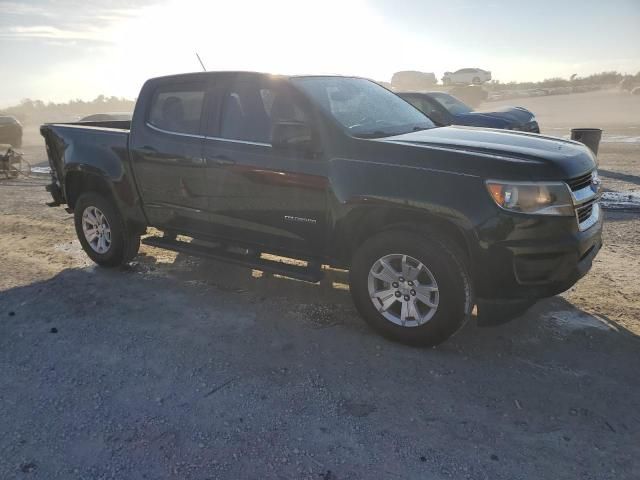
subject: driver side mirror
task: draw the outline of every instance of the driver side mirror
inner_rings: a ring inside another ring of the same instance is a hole
[[[298,121],[280,121],[275,123],[272,130],[271,143],[274,148],[312,152],[314,143],[311,129],[308,124]]]

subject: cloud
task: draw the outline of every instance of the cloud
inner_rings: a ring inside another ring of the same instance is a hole
[[[61,1],[43,0],[30,3],[7,2],[0,0],[0,9],[2,13],[0,20],[0,37],[11,39],[37,39],[61,41],[84,41],[109,42],[114,41],[110,33],[115,25],[136,17],[140,15],[144,2],[135,8],[116,2],[110,2],[105,6],[104,2],[99,2],[92,0],[81,2],[65,0]]]
[[[104,40],[104,30],[97,28],[89,28],[73,30],[71,29],[64,29],[47,25],[41,25],[37,26],[22,26],[10,27],[6,29],[0,30],[0,37],[41,39],[62,40],[87,40],[100,41]]]

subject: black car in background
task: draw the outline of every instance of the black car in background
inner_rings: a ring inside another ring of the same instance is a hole
[[[14,116],[0,116],[0,144],[9,144],[14,147],[19,148],[22,144],[23,128],[19,121]]]
[[[81,122],[97,122],[120,121],[131,121],[132,117],[132,112],[110,112],[108,113],[102,113],[92,114],[84,117],[79,120]]]
[[[522,107],[505,107],[491,111],[475,111],[469,106],[452,95],[442,92],[428,92],[424,93],[412,92],[400,92],[399,95],[428,116],[439,126],[459,125],[514,130],[536,133],[540,133],[539,126],[533,113]]]

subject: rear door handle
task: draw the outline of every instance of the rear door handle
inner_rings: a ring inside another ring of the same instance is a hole
[[[180,164],[183,165],[203,165],[205,162],[203,158],[197,157],[178,157],[176,161]]]
[[[145,146],[140,148],[139,148],[136,150],[140,153],[144,155],[153,155],[158,153],[156,149],[150,146]]]

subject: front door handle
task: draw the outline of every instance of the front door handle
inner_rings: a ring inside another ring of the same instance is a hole
[[[232,159],[225,155],[221,154],[220,155],[216,155],[208,158],[207,163],[214,166],[225,166],[234,165],[236,162]]]

